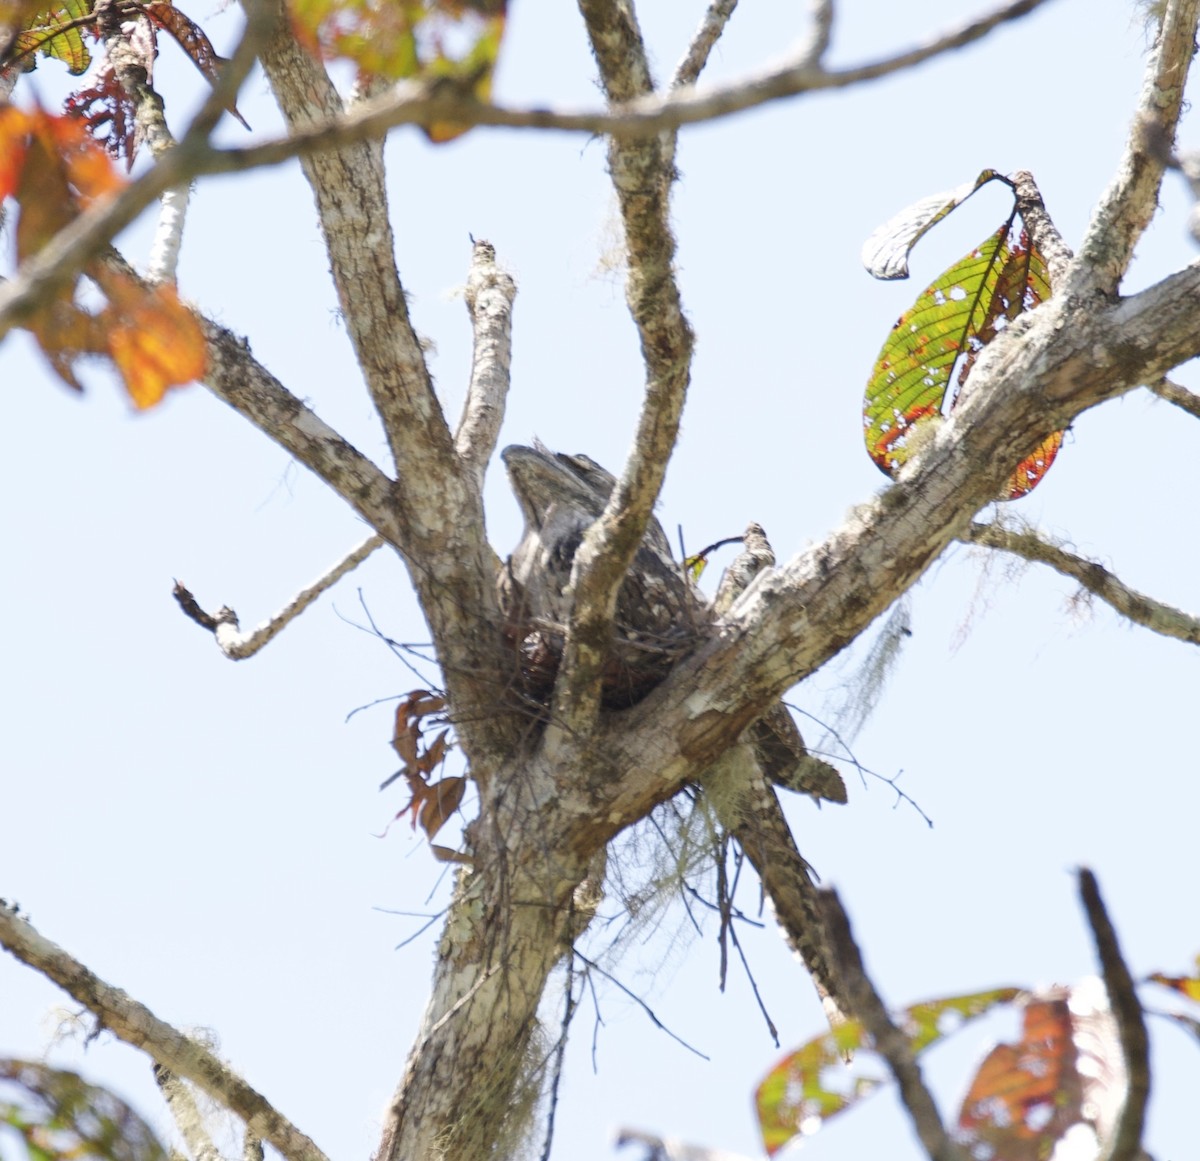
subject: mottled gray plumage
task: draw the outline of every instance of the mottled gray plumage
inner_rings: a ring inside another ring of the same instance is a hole
[[[569,584],[574,557],[588,528],[602,513],[616,480],[589,457],[553,453],[540,447],[509,446],[502,454],[513,489],[525,519],[525,532],[500,578],[501,603],[521,657],[523,678],[535,699],[547,695],[555,677],[572,600]],[[703,601],[671,556],[668,540],[658,522],[653,519],[617,597],[611,660],[604,679],[604,703],[611,708],[632,705],[664,678],[676,660],[691,648],[705,619]]]
[[[562,652],[565,626],[571,608],[570,578],[574,556],[588,527],[602,514],[616,480],[609,472],[586,456],[554,453],[543,448],[513,445],[501,453],[526,524],[523,535],[500,578],[500,602],[519,662],[522,693],[540,703],[548,699]],[[628,706],[643,698],[696,643],[714,614],[672,555],[668,538],[653,517],[618,595],[610,663],[604,675],[603,702],[609,709]],[[837,803],[846,801],[845,787],[836,769],[808,754],[792,716],[780,702],[747,732],[765,774],[774,784]],[[746,539],[761,538],[760,564],[774,561],[761,530],[753,527]],[[723,588],[743,589],[748,577]]]

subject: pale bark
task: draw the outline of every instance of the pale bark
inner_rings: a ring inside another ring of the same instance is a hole
[[[920,577],[951,541],[971,535],[971,522],[1033,446],[1085,410],[1163,375],[1200,352],[1200,263],[1128,299],[1116,292],[1151,212],[1178,118],[1200,0],[1170,1],[1125,156],[1076,257],[1049,249],[1062,285],[1052,300],[1009,326],[978,360],[955,411],[891,487],[867,503],[823,542],[722,598],[721,614],[695,649],[643,702],[616,715],[599,711],[600,674],[619,586],[647,527],[678,431],[690,370],[692,339],[675,280],[668,200],[673,173],[665,130],[783,96],[857,83],[931,58],[1037,7],[1040,0],[1020,0],[920,48],[861,68],[827,72],[820,65],[831,7],[817,4],[813,43],[780,69],[708,92],[655,93],[632,6],[624,0],[580,0],[610,108],[598,115],[508,111],[402,86],[347,111],[327,75],[277,23],[262,61],[293,138],[244,151],[219,151],[208,145],[209,130],[249,65],[246,46],[183,141],[120,197],[82,217],[0,291],[0,334],[158,195],[195,175],[303,156],[347,330],[393,457],[394,477],[352,446],[258,364],[234,334],[205,320],[209,388],[331,486],[405,562],[431,629],[481,809],[464,836],[473,864],[459,873],[424,1021],[385,1119],[378,1161],[470,1161],[503,1153],[538,1090],[537,1011],[549,975],[586,927],[599,892],[581,890],[613,837],[688,784],[720,771],[746,730],[792,686],[838,653]],[[505,697],[513,661],[501,632],[494,552],[486,540],[480,483],[499,430],[507,388],[512,285],[479,247],[468,293],[478,347],[463,421],[452,435],[409,319],[388,214],[380,133],[394,124],[432,119],[488,124],[525,124],[619,131],[608,150],[628,251],[628,299],[647,369],[634,449],[607,507],[575,558],[575,603],[548,726]],[[218,1062],[0,911],[4,943],[86,1003],[111,1027],[245,1117],[249,1130],[291,1158],[321,1161],[318,1150]],[[806,867],[770,790],[728,821],[758,869],[789,937],[834,996],[841,984],[811,947],[823,930]],[[934,1128],[925,1139],[932,1157],[953,1156]],[[265,25],[250,5],[251,47]],[[715,26],[733,5],[713,5]]]
[[[248,1130],[273,1146],[289,1161],[327,1161],[324,1154],[256,1091],[202,1045],[157,1018],[149,1009],[105,982],[62,949],[40,935],[10,907],[0,901],[0,944],[67,992],[98,1018],[102,1026],[124,1041],[146,1052],[151,1059],[178,1077],[184,1078],[242,1118]]]

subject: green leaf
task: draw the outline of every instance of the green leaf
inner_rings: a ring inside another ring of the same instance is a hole
[[[994,170],[985,168],[973,181],[925,198],[907,207],[874,231],[864,244],[862,251],[862,261],[873,277],[883,280],[905,279],[909,276],[908,257],[916,243],[938,222],[942,220],[985,184],[993,180],[1008,181]]]
[[[0,1124],[15,1131],[30,1161],[78,1161],[82,1158],[98,1158],[107,1161],[166,1161],[167,1153],[155,1134],[135,1111],[108,1090],[89,1084],[73,1072],[54,1069],[44,1064],[0,1057]]]
[[[915,430],[941,417],[952,369],[957,360],[971,351],[971,340],[977,337],[991,313],[1000,277],[1010,256],[1006,242],[1012,226],[1012,219],[940,276],[897,321],[878,356],[867,387],[864,402],[865,437],[869,454],[881,471],[893,476],[912,453]]]
[[[1015,214],[994,235],[942,274],[897,322],[876,361],[864,399],[865,440],[872,459],[885,473],[893,476],[934,431],[955,401],[981,350],[1022,313],[1035,308],[1052,294],[1045,260],[1023,231],[1016,243],[1010,243]],[[1030,492],[1050,467],[1062,443],[1062,432],[1048,435],[1017,465],[998,499],[1012,500]],[[954,367],[959,368],[955,389],[946,405]]]
[[[883,1084],[887,1073],[874,1055],[865,1053],[871,1046],[858,1020],[849,1020],[782,1058],[761,1081],[755,1096],[760,1131],[768,1155],[772,1155],[796,1136],[810,1136],[834,1116],[855,1105]],[[1000,1004],[1012,1002],[1025,993],[1020,988],[1008,987],[927,1001],[910,1006],[900,1014],[897,1024],[912,1040],[914,1051],[918,1053]],[[852,1065],[847,1062],[854,1053],[862,1054]]]
[[[43,55],[62,61],[72,75],[79,75],[86,71],[91,61],[90,53],[83,40],[81,28],[72,23],[90,17],[92,7],[88,0],[63,0],[35,15],[17,37],[13,55],[17,57],[40,51]]]

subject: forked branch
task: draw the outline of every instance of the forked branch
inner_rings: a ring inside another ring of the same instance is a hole
[[[1103,600],[1128,619],[1157,633],[1193,644],[1200,644],[1200,619],[1134,590],[1101,564],[1073,553],[1040,537],[1031,528],[1009,528],[996,524],[971,523],[964,538],[966,542],[1009,552],[1032,562],[1044,563],[1058,572],[1079,582],[1083,589]]]
[[[249,1131],[275,1147],[289,1161],[328,1161],[320,1149],[257,1092],[200,1043],[157,1018],[147,1007],[131,999],[125,992],[106,983],[61,948],[46,939],[7,905],[0,904],[0,946],[63,989],[93,1014],[101,1026],[129,1044],[146,1052],[155,1062],[178,1077],[185,1079],[243,1119]]]
[[[236,613],[229,607],[223,607],[214,614],[208,614],[199,605],[190,591],[179,582],[175,583],[173,594],[185,615],[212,633],[218,646],[226,657],[236,661],[249,658],[258,652],[323,593],[385,543],[381,536],[374,534],[362,542],[310,585],[300,591],[281,610],[249,632],[241,631]]]

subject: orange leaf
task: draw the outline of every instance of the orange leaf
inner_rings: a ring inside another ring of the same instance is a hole
[[[447,777],[429,787],[419,811],[419,821],[428,838],[432,839],[460,804],[466,790],[466,780],[462,777]]]
[[[29,118],[24,112],[4,102],[0,107],[0,200],[14,195],[19,187],[27,150],[27,135],[29,127]]]
[[[983,1061],[962,1104],[959,1119],[960,1138],[971,1155],[988,1155],[996,1161],[1044,1161],[1070,1126],[1083,1120],[1083,1093],[1068,1001],[1064,998],[1031,1000],[1024,1009],[1022,1039],[1016,1044],[999,1044]]]
[[[183,385],[201,377],[207,366],[207,351],[202,331],[195,317],[179,300],[174,288],[166,285],[142,286],[133,279],[109,270],[98,269],[90,272],[107,296],[110,305],[100,314],[107,336],[106,348],[135,406],[142,410],[158,404],[169,387]]]

